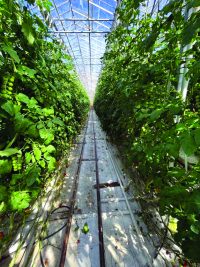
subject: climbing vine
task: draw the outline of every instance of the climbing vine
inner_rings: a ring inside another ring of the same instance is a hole
[[[89,106],[89,100],[77,76],[70,56],[66,54],[65,48],[49,35],[47,27],[36,15],[32,15],[26,6],[36,3],[44,11],[48,12],[50,5],[49,1],[30,0],[24,1],[13,1],[1,0],[0,6],[0,121],[0,219],[5,214],[9,215],[15,212],[21,213],[23,210],[28,208],[32,202],[37,197],[45,182],[45,178],[49,174],[56,168],[58,160],[63,154],[67,152],[86,117]],[[0,246],[3,239],[4,235],[1,231],[0,240]]]
[[[178,221],[174,231],[174,239],[181,247],[186,256],[196,262],[200,261],[200,193],[199,189],[200,169],[199,159],[200,151],[200,125],[199,114],[200,80],[199,76],[200,44],[199,36],[200,28],[200,11],[198,11],[199,1],[192,0],[171,1],[155,15],[143,14],[140,10],[145,1],[124,0],[117,10],[117,14],[119,23],[107,38],[107,49],[103,59],[104,67],[98,85],[95,101],[95,108],[104,128],[118,145],[122,147],[127,161],[133,168],[137,169],[146,186],[145,192],[151,194],[153,201],[157,201],[161,215],[169,215],[172,221]],[[187,63],[188,70],[184,76],[189,80],[189,84],[186,103],[182,101],[182,96],[177,90],[181,70],[180,65]],[[198,9],[186,19],[185,15],[191,8]],[[183,49],[188,43],[192,44],[188,50]]]

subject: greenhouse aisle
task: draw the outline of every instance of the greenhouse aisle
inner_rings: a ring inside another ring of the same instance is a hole
[[[98,119],[94,111],[91,110],[86,127],[78,138],[75,146],[70,155],[70,163],[67,169],[61,190],[59,187],[59,194],[53,202],[53,208],[47,212],[45,223],[41,228],[37,223],[34,232],[27,234],[27,229],[32,229],[32,220],[27,221],[24,234],[20,234],[26,239],[26,244],[18,254],[15,261],[16,266],[49,267],[104,267],[102,266],[111,267],[117,266],[122,267],[127,267],[168,266],[159,255],[153,262],[156,250],[151,241],[146,237],[148,232],[146,227],[138,215],[141,210],[139,205],[134,199],[134,195],[124,191],[129,181],[122,170],[122,165],[120,161],[117,157],[115,148],[108,142],[105,134],[102,130]],[[44,222],[44,215],[42,215],[38,222]],[[45,205],[42,210],[47,210]],[[52,201],[47,199],[45,203]]]
[[[80,173],[76,201],[76,211],[73,217],[69,239],[65,264],[66,267],[79,266],[109,266],[145,266],[150,265],[150,257],[146,249],[146,245],[141,235],[134,232],[132,227],[133,223],[129,209],[130,207],[126,204],[127,198],[124,192],[122,184],[119,183],[120,174],[116,167],[110,154],[105,135],[102,131],[94,111],[91,111],[88,123],[86,134]],[[86,235],[83,232],[84,226],[88,225],[89,231]],[[83,231],[73,231],[77,226]],[[103,237],[98,233],[102,227]],[[97,198],[98,190],[100,193],[100,199]],[[138,210],[137,206],[134,211]]]

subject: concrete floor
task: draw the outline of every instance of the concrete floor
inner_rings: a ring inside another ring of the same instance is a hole
[[[94,130],[96,138],[99,178],[99,184],[117,182],[118,186],[105,187],[100,189],[104,243],[106,267],[125,267],[170,266],[159,255],[155,261],[153,258],[156,250],[147,236],[147,228],[141,219],[137,214],[141,210],[140,206],[134,199],[134,192],[125,192],[124,188],[128,185],[128,179],[124,175],[122,170],[123,166],[117,155],[115,148],[107,141],[106,135],[101,128],[100,123],[94,111],[91,111],[89,116],[88,125],[79,136],[77,140],[77,144],[72,151],[70,155],[70,163],[67,169],[64,181],[61,188],[54,190],[59,190],[59,195],[52,202],[51,211],[53,207],[58,209],[50,216],[46,216],[46,224],[42,229],[35,227],[35,231],[28,243],[32,245],[28,251],[25,247],[18,256],[17,266],[23,266],[38,267],[42,266],[41,261],[42,257],[44,266],[53,267],[58,267],[59,264],[65,229],[59,230],[66,225],[67,208],[58,208],[59,206],[70,205],[74,182],[76,176],[82,144],[84,140],[84,130],[87,129],[78,183],[74,213],[73,215],[65,263],[65,267],[100,267],[99,245],[98,224],[97,191],[95,187],[96,183],[95,149],[94,142]],[[48,236],[58,231],[58,232],[50,237],[39,242],[35,242],[34,237],[37,237],[38,228],[43,232],[43,237]],[[86,223],[90,231],[86,234],[81,231]],[[30,228],[30,223],[27,223],[27,227]]]

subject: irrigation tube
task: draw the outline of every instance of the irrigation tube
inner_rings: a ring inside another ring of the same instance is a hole
[[[149,267],[151,267],[153,262],[152,261],[148,253],[144,248],[145,241],[141,232],[139,228],[135,219],[132,211],[128,200],[122,184],[120,176],[122,176],[119,173],[119,169],[118,165],[114,161],[111,154],[109,146],[106,140],[107,145],[109,149],[108,150],[109,156],[114,169],[116,171],[117,177],[119,183],[125,200],[131,217],[131,219],[134,225],[141,247],[141,248],[146,256],[147,263],[149,264]]]

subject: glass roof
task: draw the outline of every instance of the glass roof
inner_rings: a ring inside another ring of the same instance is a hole
[[[74,62],[77,72],[91,99],[93,99],[98,78],[102,67],[101,58],[105,51],[105,37],[111,30],[115,16],[115,10],[118,4],[124,0],[117,0],[50,0],[52,4],[50,12],[46,18],[49,24],[49,30],[55,37],[59,39],[65,44],[67,51],[71,56]],[[156,14],[169,0],[145,0],[140,6],[141,16],[146,13]],[[36,14],[43,19],[44,18],[37,6],[31,8],[32,12]]]
[[[50,31],[53,35],[62,40],[62,41],[66,46],[68,52],[73,59],[77,72],[91,99],[93,99],[96,86],[101,69],[101,58],[105,51],[105,35],[111,30],[114,19],[114,15],[117,4],[117,0],[51,0],[52,4],[50,13],[47,18],[50,23]],[[35,7],[31,10],[43,19],[41,14],[37,7]]]

